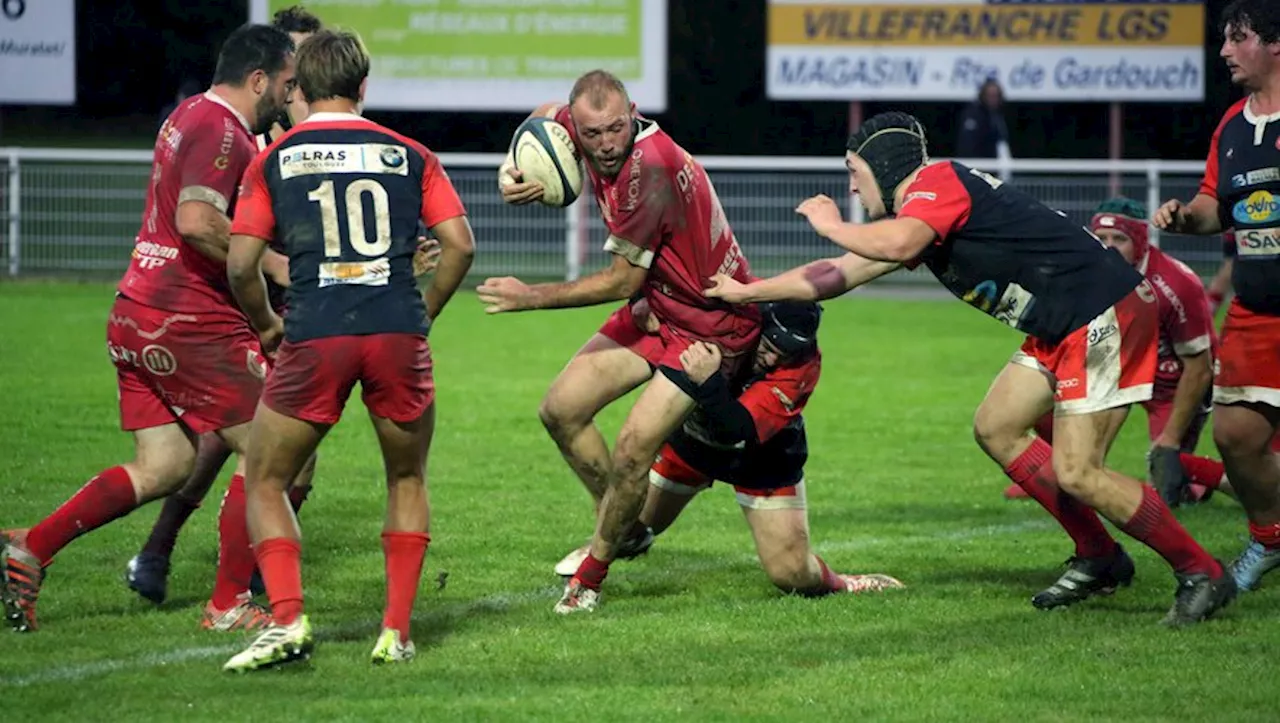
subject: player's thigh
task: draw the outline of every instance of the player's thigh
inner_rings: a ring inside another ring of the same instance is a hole
[[[620,309],[579,349],[553,381],[540,406],[539,413],[545,424],[585,424],[607,405],[644,383],[653,373],[650,358],[659,358],[662,348],[661,339],[655,334],[648,333],[636,326],[627,305]]]
[[[1213,410],[1214,426],[1213,435],[1215,444],[1224,456],[1257,456],[1265,454],[1271,449],[1277,426],[1280,421],[1280,410],[1265,404],[1245,402],[1226,404],[1216,403]]]
[[[1084,414],[1064,415],[1055,416],[1054,430],[1053,467],[1061,484],[1067,488],[1081,482],[1090,472],[1104,468],[1107,452],[1127,417],[1128,408],[1118,407]]]
[[[1002,447],[1013,444],[1047,414],[1052,413],[1054,396],[1052,374],[1030,355],[1020,351],[997,375],[975,413],[973,425],[975,437],[987,452],[999,458],[1003,455]]]
[[[644,388],[625,420],[619,432],[614,453],[615,468],[620,462],[629,468],[640,467],[647,469],[668,437],[677,430],[695,406],[695,400],[664,374],[655,374]]]
[[[155,381],[174,408],[178,410],[183,424],[200,434],[248,424],[254,417],[268,367],[257,336],[241,315],[212,314],[175,321],[144,358],[155,375]],[[226,435],[221,435],[236,452],[243,452],[243,446],[231,442]]]
[[[382,452],[388,484],[404,481],[423,481],[435,424],[435,406],[432,402],[418,418],[410,420],[395,420],[369,413]]]
[[[796,485],[766,492],[735,487],[735,493],[753,537],[762,566],[774,577],[782,577],[807,570],[811,545],[803,481]]]
[[[190,473],[195,463],[195,436],[176,421],[166,424],[134,430],[135,453],[133,461],[127,465],[140,502],[163,496],[179,488]]]
[[[303,469],[328,431],[329,426],[295,418],[273,410],[264,404],[260,404],[253,422],[253,428],[246,441],[245,468],[246,482],[251,485],[265,485],[283,490],[288,487]]]

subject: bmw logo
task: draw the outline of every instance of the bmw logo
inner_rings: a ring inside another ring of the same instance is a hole
[[[387,168],[398,168],[406,161],[402,149],[395,147],[385,147],[380,154],[380,160]]]

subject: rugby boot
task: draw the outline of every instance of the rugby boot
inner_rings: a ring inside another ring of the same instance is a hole
[[[372,664],[379,665],[388,663],[407,662],[413,660],[416,655],[416,650],[412,640],[401,644],[399,631],[388,628],[381,632],[371,656]]]
[[[1272,570],[1280,566],[1280,548],[1268,548],[1256,540],[1251,539],[1249,543],[1239,557],[1231,563],[1229,572],[1234,579],[1237,589],[1243,591],[1252,591],[1257,589],[1263,576]]]
[[[890,576],[882,574],[837,574],[845,586],[845,592],[853,594],[859,594],[871,592],[878,592],[889,589],[898,589],[905,588],[905,584]]]
[[[243,651],[230,659],[223,667],[224,671],[242,673],[270,668],[289,663],[308,659],[314,649],[314,636],[307,615],[301,615],[290,625],[270,625]]]
[[[555,613],[565,615],[582,612],[592,612],[599,606],[601,595],[599,591],[587,587],[575,577],[571,579],[567,585],[561,598],[554,608]]]
[[[154,553],[141,552],[128,562],[125,574],[125,580],[129,588],[143,598],[157,605],[163,603],[167,595],[167,580],[170,569],[170,562],[168,558]]]
[[[36,603],[45,574],[45,566],[17,541],[24,536],[20,533],[16,535],[11,531],[6,533],[6,541],[3,548],[3,578],[0,582],[0,604],[3,608],[6,623],[17,632],[33,632],[38,629]]]
[[[204,629],[222,632],[263,629],[272,625],[273,621],[269,610],[260,604],[253,601],[248,592],[240,594],[237,605],[224,610],[215,609],[211,601],[205,607],[201,624]]]
[[[1033,596],[1032,605],[1038,609],[1047,610],[1074,604],[1096,595],[1109,595],[1114,593],[1118,587],[1126,587],[1130,585],[1135,574],[1133,561],[1118,543],[1114,555],[1106,557],[1071,557],[1066,563],[1068,568],[1054,584]]]
[[[1216,579],[1204,573],[1187,575],[1177,574],[1178,586],[1175,592],[1175,602],[1161,624],[1172,627],[1179,627],[1198,623],[1207,619],[1226,606],[1234,599],[1238,591],[1237,584],[1231,573],[1224,568]]]

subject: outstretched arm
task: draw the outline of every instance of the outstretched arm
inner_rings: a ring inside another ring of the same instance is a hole
[[[773,277],[743,284],[726,275],[719,274],[712,279],[714,285],[704,292],[708,297],[717,298],[736,304],[789,300],[814,301],[833,298],[899,268],[901,264],[896,262],[872,260],[852,253],[839,257],[815,261]]]
[[[477,288],[480,301],[486,305],[486,313],[495,313],[541,309],[590,306],[628,298],[641,288],[648,272],[646,268],[634,265],[620,255],[615,255],[610,266],[594,274],[569,282],[528,285],[513,277],[490,278]]]
[[[919,219],[911,217],[903,217],[859,224],[845,222],[835,201],[824,195],[819,195],[802,202],[796,209],[797,213],[805,216],[815,231],[848,251],[870,260],[905,263],[919,256],[939,236],[930,225]]]

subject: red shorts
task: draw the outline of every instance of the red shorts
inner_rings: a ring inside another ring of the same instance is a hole
[[[670,445],[664,445],[650,471],[649,477],[651,485],[678,495],[692,496],[709,487],[713,480],[684,461]],[[768,490],[734,486],[737,501],[743,508],[765,510],[788,509],[806,509],[805,487],[803,479],[796,484]]]
[[[1055,414],[1086,414],[1147,401],[1152,395],[1158,360],[1158,315],[1155,296],[1148,282],[1144,280],[1135,290],[1080,329],[1073,332],[1056,345],[1029,336],[1010,362],[1040,370],[1056,380]]]
[[[338,422],[346,402],[356,381],[362,385],[362,399],[370,414],[402,423],[410,422],[420,418],[435,399],[430,350],[426,337],[414,334],[373,334],[361,336],[335,336],[282,344],[263,395],[263,404],[278,413],[308,422],[331,425]]]
[[[117,297],[110,313],[107,330],[107,349],[116,367],[122,428],[127,432],[179,422],[198,435],[252,421],[268,367],[257,336],[244,317],[233,311],[197,315],[154,309],[124,297]]]
[[[646,331],[636,320],[633,303],[627,303],[614,312],[599,329],[599,333],[644,359],[653,367],[666,367],[677,370],[683,370],[679,358],[680,354],[697,340],[687,336],[665,323],[660,323],[657,333]],[[743,353],[731,357],[726,352],[722,362],[722,373],[732,374],[745,362],[752,358],[750,353]]]
[[[1245,308],[1234,298],[1229,306],[1222,330],[1214,382],[1214,402],[1218,404],[1259,403],[1280,409],[1280,317],[1256,313]]]

